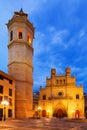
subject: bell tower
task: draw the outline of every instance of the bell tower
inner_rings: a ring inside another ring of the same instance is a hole
[[[27,118],[32,116],[32,111],[33,99],[33,95],[32,91],[33,87],[33,66],[32,62],[33,54],[33,44],[32,46],[34,35],[34,28],[32,24],[28,19],[28,14],[24,13],[22,9],[18,12],[14,12],[14,15],[11,20],[9,20],[7,24],[8,32],[8,72],[11,76],[15,78],[16,82],[15,93],[15,114],[16,118]]]

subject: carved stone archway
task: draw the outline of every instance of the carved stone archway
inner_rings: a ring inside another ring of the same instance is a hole
[[[64,106],[65,105],[59,104],[57,104],[54,109],[53,114],[54,117],[62,118],[63,117],[67,117],[67,112]]]
[[[62,109],[58,109],[56,115],[58,118],[62,118],[63,116],[63,110]]]
[[[81,111],[77,110],[75,112],[75,118],[79,118],[80,116],[80,112]]]
[[[42,110],[42,117],[46,117],[46,110]]]

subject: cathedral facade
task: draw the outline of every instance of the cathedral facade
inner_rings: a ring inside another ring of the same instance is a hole
[[[64,75],[57,75],[56,73],[56,69],[52,69],[51,72],[51,77],[46,79],[46,86],[47,87],[43,88],[41,86],[40,91],[39,104],[37,109],[39,112],[40,116],[45,117],[56,117],[63,118],[61,117],[76,118],[84,118],[84,102],[83,87],[82,85],[77,87],[76,84],[76,77],[72,77],[71,74],[71,69],[67,67]]]

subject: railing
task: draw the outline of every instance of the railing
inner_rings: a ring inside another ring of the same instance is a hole
[[[56,97],[55,96],[51,97],[48,97],[48,100],[51,100],[56,99],[54,100],[59,99],[61,100],[62,99],[68,99],[72,100],[73,98],[68,96],[64,96],[58,97],[60,96]]]

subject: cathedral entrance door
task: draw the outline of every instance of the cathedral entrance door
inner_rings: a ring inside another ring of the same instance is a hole
[[[46,117],[46,110],[42,110],[42,117]]]
[[[79,110],[76,110],[75,114],[75,118],[79,118],[80,113]]]
[[[57,117],[62,118],[63,117],[63,113],[62,109],[58,109],[57,113]]]

